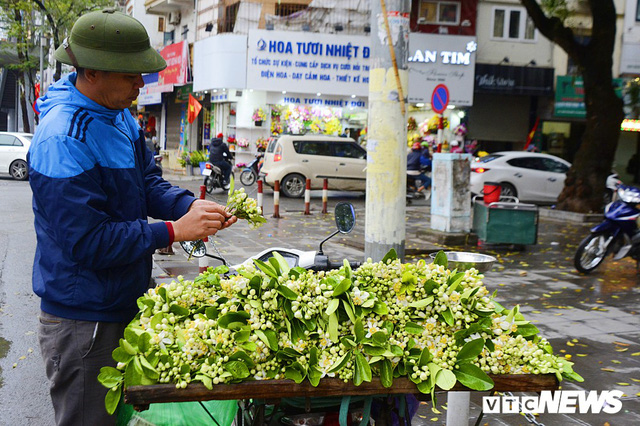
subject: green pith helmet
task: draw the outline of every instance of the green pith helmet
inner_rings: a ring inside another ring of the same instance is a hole
[[[88,13],[82,16],[75,22],[70,35],[57,49],[54,56],[56,60],[66,64],[88,69],[126,73],[150,73],[163,70],[168,65],[159,53],[150,46],[149,37],[143,25],[134,18],[112,9],[106,9]]]

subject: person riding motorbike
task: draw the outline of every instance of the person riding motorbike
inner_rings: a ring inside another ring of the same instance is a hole
[[[229,188],[229,181],[232,169],[232,167],[229,161],[232,157],[227,145],[223,141],[223,134],[219,133],[216,138],[211,139],[209,162],[221,169],[223,173],[223,184],[225,190]]]
[[[407,175],[412,178],[420,181],[420,185],[417,189],[417,192],[423,192],[426,188],[430,188],[431,183],[431,179],[422,172],[423,169],[427,167],[427,160],[429,167],[431,162],[428,156],[428,151],[426,159],[424,158],[422,146],[419,142],[414,142],[410,152],[407,157]]]

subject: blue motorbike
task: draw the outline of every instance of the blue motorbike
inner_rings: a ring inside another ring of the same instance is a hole
[[[596,269],[603,261],[607,255],[612,254],[615,261],[629,256],[638,261],[640,260],[640,232],[637,221],[640,216],[640,189],[630,186],[620,185],[617,189],[612,202],[605,207],[605,220],[591,229],[591,234],[580,243],[574,258],[574,265],[579,272],[589,273]]]

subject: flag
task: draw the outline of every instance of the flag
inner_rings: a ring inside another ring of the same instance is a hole
[[[36,114],[40,114],[40,112],[37,106],[37,101],[40,96],[40,83],[36,83],[34,87],[34,97],[35,99],[32,105],[33,110]]]
[[[202,108],[202,105],[191,95],[193,94],[189,94],[188,109],[187,115],[187,119],[190,124],[195,120]]]
[[[529,133],[527,137],[526,143],[524,149],[525,150],[527,150],[533,139],[539,124],[540,118],[538,117],[533,127]]]

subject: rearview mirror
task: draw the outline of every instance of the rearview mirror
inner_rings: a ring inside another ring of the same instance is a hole
[[[207,251],[206,246],[203,240],[197,240],[193,241],[181,241],[180,244],[183,249],[190,256],[198,258],[206,256]]]
[[[339,232],[345,234],[350,233],[353,229],[355,225],[355,219],[356,219],[354,206],[350,203],[345,202],[341,202],[336,205],[334,214],[337,228]]]

